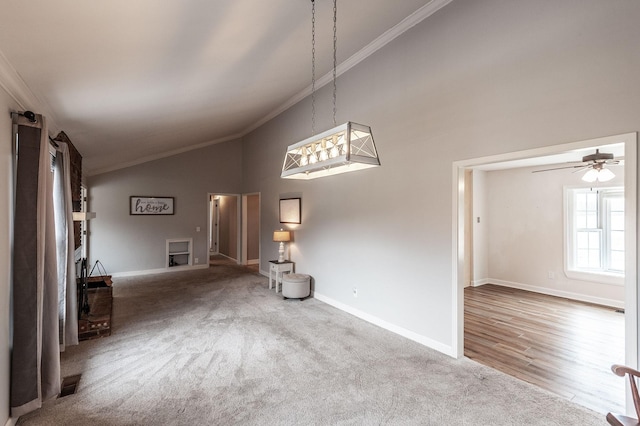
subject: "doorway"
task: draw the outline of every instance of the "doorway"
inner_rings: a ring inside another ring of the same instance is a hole
[[[453,166],[454,180],[454,199],[453,214],[457,220],[454,229],[453,243],[454,251],[453,283],[454,305],[452,350],[456,357],[464,356],[464,288],[474,280],[474,271],[482,267],[482,263],[475,260],[469,249],[479,243],[471,233],[471,229],[478,219],[482,224],[482,217],[470,219],[467,207],[470,200],[476,200],[471,195],[474,190],[469,180],[469,171],[506,163],[510,167],[517,167],[574,161],[575,159],[557,161],[564,155],[571,154],[578,150],[606,145],[623,144],[625,155],[625,172],[624,183],[625,205],[625,254],[626,271],[624,281],[625,317],[625,364],[637,368],[638,357],[637,318],[638,292],[636,280],[637,254],[636,219],[636,176],[637,134],[628,134],[548,147],[520,152],[456,162]]]
[[[228,258],[240,263],[241,255],[240,227],[241,219],[241,196],[238,194],[227,194],[211,193],[207,195],[209,199],[208,208],[208,228],[209,256],[218,255]]]

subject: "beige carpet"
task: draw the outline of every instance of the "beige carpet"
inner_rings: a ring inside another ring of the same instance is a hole
[[[237,265],[216,265],[208,269],[114,280],[114,326],[112,336],[82,343],[63,354],[64,375],[83,373],[77,393],[48,403],[42,409],[20,419],[19,425],[458,425],[605,425],[604,417],[511,377],[466,359],[455,360],[360,320],[313,299],[286,301],[269,289],[266,278]]]

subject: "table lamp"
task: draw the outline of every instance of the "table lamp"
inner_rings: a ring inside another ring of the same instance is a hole
[[[279,249],[279,255],[278,262],[280,263],[285,261],[284,254],[284,242],[289,242],[291,239],[291,235],[290,231],[281,229],[274,231],[273,237],[273,242],[280,242]]]

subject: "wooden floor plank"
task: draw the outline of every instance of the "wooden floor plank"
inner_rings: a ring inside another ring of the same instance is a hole
[[[624,315],[612,308],[505,287],[489,284],[478,287],[465,288],[465,356],[486,365],[550,391],[584,406],[604,414],[610,411],[624,412],[624,381],[609,370],[612,364],[624,364]]]

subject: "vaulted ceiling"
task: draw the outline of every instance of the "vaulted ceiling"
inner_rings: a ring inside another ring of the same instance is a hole
[[[86,174],[92,174],[190,149],[205,144],[237,138],[258,126],[311,93],[311,0],[112,0],[100,2],[67,0],[8,0],[0,6],[0,85],[9,91],[22,107],[46,115],[53,133],[64,129],[83,155]],[[400,34],[446,5],[452,0],[343,0],[338,2],[338,53],[339,73],[346,70]],[[316,0],[316,74],[320,84],[326,83],[332,67],[332,0]]]

